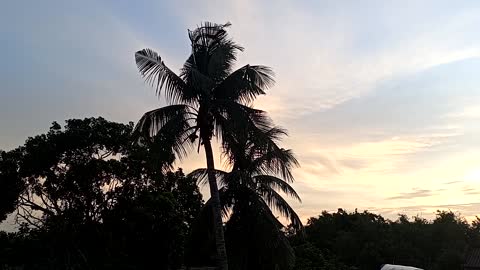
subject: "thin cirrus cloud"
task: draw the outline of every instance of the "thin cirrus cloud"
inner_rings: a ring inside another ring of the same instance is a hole
[[[256,102],[254,106],[268,110],[275,121],[290,130],[290,137],[283,142],[286,147],[293,148],[303,166],[294,171],[297,181],[293,184],[303,198],[303,204],[292,202],[304,220],[325,210],[332,211],[340,207],[347,209],[370,209],[394,218],[397,213],[433,215],[436,206],[448,206],[472,218],[480,209],[474,198],[476,186],[480,181],[480,139],[479,119],[480,83],[480,39],[477,34],[479,3],[460,0],[453,9],[449,1],[403,1],[399,2],[369,1],[343,3],[332,1],[209,1],[199,2],[182,0],[168,3],[156,1],[140,1],[133,6],[130,1],[84,1],[75,3],[49,0],[39,3],[12,1],[2,5],[0,16],[2,35],[8,41],[0,43],[3,60],[0,64],[0,126],[4,127],[0,136],[0,148],[9,149],[21,144],[26,137],[44,132],[50,122],[70,118],[102,115],[112,120],[125,122],[137,120],[143,112],[164,104],[141,79],[133,61],[133,52],[145,47],[155,49],[174,70],[178,70],[189,52],[186,31],[205,21],[232,22],[231,33],[235,40],[247,49],[239,55],[239,66],[246,64],[264,64],[272,67],[276,73],[276,86]],[[176,163],[187,171],[203,165],[202,152]],[[441,190],[445,183],[453,181],[448,189]]]
[[[422,189],[415,189],[413,190],[414,191],[401,193],[395,196],[387,198],[390,200],[409,199],[413,199],[421,197],[429,197],[435,194],[434,193],[432,190]]]

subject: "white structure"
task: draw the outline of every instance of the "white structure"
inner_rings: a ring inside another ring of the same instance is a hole
[[[408,266],[396,265],[384,264],[380,270],[424,270],[422,269]]]

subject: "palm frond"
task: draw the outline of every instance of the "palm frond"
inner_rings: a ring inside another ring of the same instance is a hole
[[[197,94],[202,95],[208,95],[211,90],[216,84],[213,78],[208,75],[203,73],[196,64],[193,58],[193,54],[187,60],[184,65],[180,72],[180,76],[190,88],[194,89]]]
[[[245,153],[251,160],[255,160],[259,157],[261,157],[267,153],[273,151],[279,151],[281,148],[276,144],[281,141],[282,137],[288,134],[286,130],[279,127],[273,127],[267,130],[258,129],[254,128],[249,131],[247,140],[243,143],[241,143],[245,145]]]
[[[229,75],[236,58],[237,51],[243,51],[242,47],[238,45],[229,38],[226,30],[230,25],[230,23],[224,24],[217,24],[206,22],[192,31],[189,31],[189,36],[192,46],[192,56],[187,60],[188,66],[194,66],[202,73],[213,79],[215,82],[219,82]],[[184,65],[184,69],[188,69],[188,67]]]
[[[228,22],[224,24],[218,24],[210,22],[205,22],[194,30],[188,30],[188,34],[193,46],[212,47],[217,43],[227,39],[227,35],[226,28],[230,27],[231,23]]]
[[[258,187],[258,191],[269,207],[270,207],[277,211],[283,216],[289,219],[293,228],[300,231],[303,227],[301,220],[293,209],[283,197],[271,188]]]
[[[252,66],[247,65],[235,71],[223,80],[214,90],[214,94],[216,98],[236,101],[245,104],[251,103],[258,95],[264,95],[266,90],[274,85],[274,73],[269,67],[257,65]]]
[[[171,147],[179,158],[183,158],[187,154],[193,143],[189,138],[195,131],[195,126],[191,126],[191,120],[195,117],[194,113],[190,111],[189,106],[185,105],[171,105],[150,111],[144,114],[137,124],[134,129],[134,138],[139,140],[150,141],[156,140],[157,145],[159,141]]]
[[[233,205],[232,198],[233,200],[233,194],[228,188],[224,187],[219,189],[220,203],[221,204],[222,216],[225,219],[229,217],[232,205]],[[213,203],[211,199],[211,197],[205,204],[205,208],[209,207],[211,209]]]
[[[265,153],[261,155],[252,162],[250,169],[255,171],[260,174],[271,174],[278,175],[289,182],[293,182],[294,178],[292,172],[293,167],[298,167],[299,164],[293,153],[290,149],[274,148]]]
[[[256,109],[243,105],[239,104],[241,108],[240,112],[243,112],[245,118],[250,120],[250,125],[254,125],[251,127],[255,127],[263,131],[266,131],[270,129],[273,125],[273,123],[271,119],[266,112],[262,110]],[[255,129],[251,129],[249,130],[253,130]]]
[[[191,127],[188,122],[181,122],[180,118],[177,122],[174,118],[173,120],[169,122],[157,133],[156,140],[161,140],[164,145],[171,146],[173,151],[180,160],[184,159],[193,148],[194,150],[194,141],[192,141],[191,136],[195,127]]]
[[[191,102],[194,97],[192,92],[181,78],[166,66],[159,55],[154,51],[150,49],[143,49],[135,53],[135,60],[138,68],[142,76],[145,78],[146,82],[155,87],[157,95],[160,95],[162,89],[164,89],[167,100],[171,103],[175,103],[180,101],[185,102]]]
[[[295,260],[295,254],[288,240],[281,230],[284,226],[278,221],[269,208],[262,199],[255,194],[251,194],[250,200],[234,206],[229,220],[226,225],[226,236],[227,242],[231,247],[229,255],[235,268],[233,269],[291,269]]]
[[[207,69],[208,74],[218,83],[224,80],[231,72],[234,64],[237,59],[237,51],[243,51],[243,48],[235,43],[231,40],[227,40],[220,43],[216,46],[214,50],[211,50],[210,57],[208,64]]]
[[[300,202],[301,202],[301,199],[295,190],[285,181],[277,177],[269,175],[258,175],[253,177],[253,178],[257,184],[263,188],[271,188],[275,189],[280,190],[287,195],[290,196]]]
[[[264,132],[270,130],[272,125],[272,121],[268,116],[266,112],[261,110],[251,108],[233,101],[223,100],[216,100],[213,105],[215,109],[214,114],[217,130],[216,135],[226,144],[228,150],[228,143],[240,142],[248,140],[249,133],[255,131]],[[229,142],[229,139],[235,139],[231,142]]]
[[[273,143],[277,142],[281,140],[283,136],[287,136],[288,134],[287,130],[277,126],[274,126],[262,134],[257,134],[261,136],[255,136],[255,137],[251,139],[261,144],[264,143],[268,145],[269,143]]]
[[[183,121],[188,121],[188,119],[196,116],[192,113],[187,105],[178,104],[176,105],[171,105],[152,110],[144,114],[138,122],[134,128],[134,133],[139,133],[143,135],[147,135],[149,137],[154,137],[159,130],[167,123],[173,119],[180,119]]]
[[[253,174],[263,174],[268,175],[272,174],[278,176],[290,182],[294,180],[292,169],[300,165],[291,150],[281,148],[276,144],[287,131],[278,127],[271,128],[265,131],[256,127],[251,124],[243,127],[241,129],[237,129],[238,122],[234,123],[218,117],[221,121],[218,126],[221,128],[223,155],[226,157],[225,161],[230,165],[236,166],[240,169],[245,170]],[[242,160],[246,160],[242,166],[238,163]],[[241,130],[236,132],[230,131]],[[243,131],[250,130],[247,132]]]
[[[200,168],[194,170],[188,174],[188,177],[191,177],[197,180],[197,181],[200,185],[204,185],[208,184],[208,169],[206,168]],[[227,177],[228,177],[228,173],[224,171],[215,169],[214,171],[218,182],[224,182]]]

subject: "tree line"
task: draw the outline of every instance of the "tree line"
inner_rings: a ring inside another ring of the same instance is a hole
[[[111,122],[102,118],[69,119],[63,128],[57,123],[53,123],[48,132],[28,139],[25,144],[13,150],[0,152],[0,216],[3,221],[9,214],[16,217],[18,225],[16,232],[0,232],[0,269],[176,269],[216,265],[215,237],[210,201],[204,202],[198,186],[208,182],[205,169],[199,169],[187,174],[173,167],[175,157],[168,147],[156,141],[146,144],[132,143],[134,125]],[[383,263],[394,263],[435,270],[460,269],[468,248],[480,247],[480,220],[476,219],[470,224],[458,214],[438,211],[435,219],[430,221],[417,216],[410,218],[402,214],[394,222],[371,212],[350,212],[340,209],[334,213],[323,212],[319,216],[310,218],[303,229],[296,228],[301,225],[297,215],[287,227],[281,224],[260,191],[232,180],[227,172],[217,171],[225,223],[221,226],[224,230],[228,260],[231,269],[265,269],[328,270],[379,269]],[[248,169],[259,157],[253,157],[254,146],[242,145],[241,149],[247,149],[242,166],[231,170],[242,175],[246,181],[253,181],[257,178],[267,178],[259,181],[277,181],[263,174],[252,176]],[[284,186],[285,191],[296,197],[294,190]]]
[[[471,249],[480,247],[480,219],[476,219],[469,224],[460,214],[449,211],[437,211],[436,216],[432,221],[416,216],[410,218],[404,215],[399,215],[397,219],[393,221],[367,211],[361,212],[348,212],[340,208],[336,213],[323,212],[320,216],[310,218],[305,227],[305,237],[294,234],[289,237],[296,254],[296,262],[295,269],[359,269],[363,270],[374,269],[380,269],[381,264],[392,264],[407,265],[430,270],[460,270],[468,251]]]

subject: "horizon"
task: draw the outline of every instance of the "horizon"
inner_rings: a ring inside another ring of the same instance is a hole
[[[282,144],[294,151],[301,165],[294,173],[296,181],[292,184],[303,200],[301,204],[288,200],[304,221],[325,211],[348,210],[367,210],[394,220],[400,214],[433,218],[437,209],[459,212],[470,221],[480,213],[480,136],[480,129],[475,125],[480,118],[480,78],[475,72],[480,66],[480,39],[476,33],[480,3],[461,1],[453,9],[447,1],[399,2],[387,5],[379,1],[344,4],[330,1],[272,2],[235,1],[229,2],[212,1],[213,5],[203,5],[193,1],[179,1],[174,3],[142,2],[132,7],[125,1],[88,1],[80,3],[67,3],[63,1],[46,1],[24,4],[20,1],[5,3],[0,16],[1,28],[7,41],[0,44],[5,61],[0,62],[0,98],[0,150],[10,150],[22,144],[29,137],[46,132],[54,120],[62,125],[65,119],[101,116],[108,120],[121,122],[138,121],[144,112],[165,104],[164,99],[155,97],[154,89],[145,84],[135,65],[134,52],[144,48],[154,49],[173,70],[178,71],[190,52],[187,31],[206,21],[221,23],[232,22],[229,33],[236,42],[246,48],[239,56],[237,67],[249,63],[270,66],[276,73],[276,85],[255,103],[255,107],[268,111],[275,122],[290,132]],[[186,172],[205,166],[203,154],[192,154],[187,160],[176,162],[175,167],[182,167]],[[220,165],[218,154],[215,162]]]

